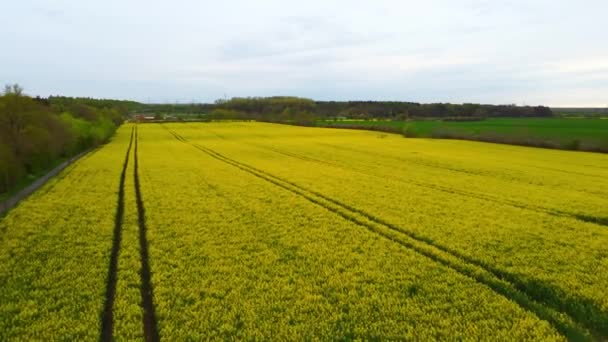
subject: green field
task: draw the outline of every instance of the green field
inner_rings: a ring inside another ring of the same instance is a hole
[[[400,121],[328,120],[316,122],[318,126],[366,128],[392,131],[398,133],[403,133],[407,136],[414,137],[457,138],[468,140],[477,140],[556,148],[578,150],[584,150],[608,152],[608,119],[560,118],[490,118],[485,120],[473,121],[442,121],[438,120]]]
[[[509,340],[524,341],[605,340],[608,336],[608,231],[608,158],[600,153],[563,151],[455,140],[405,139],[399,135],[361,130],[315,128],[250,122],[124,124],[110,143],[81,158],[0,220],[0,341],[9,340],[315,340]]]

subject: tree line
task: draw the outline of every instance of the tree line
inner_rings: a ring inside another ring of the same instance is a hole
[[[541,106],[492,105],[467,103],[463,104],[438,103],[426,104],[411,102],[387,101],[314,101],[310,99],[295,97],[279,96],[281,97],[238,97],[227,100],[218,100],[213,104],[177,104],[149,105],[146,110],[153,112],[203,114],[208,119],[239,119],[278,122],[290,122],[303,124],[312,123],[316,120],[323,119],[343,118],[354,119],[379,119],[402,120],[428,118],[457,119],[478,119],[490,117],[552,117],[553,113],[550,108]]]
[[[381,101],[351,101],[345,102],[326,101],[322,102],[316,102],[319,114],[324,117],[329,117],[337,115],[350,118],[373,119],[398,119],[403,120],[413,118],[468,118],[507,117],[549,117],[553,116],[551,109],[543,106],[490,105],[467,103],[461,104],[439,103],[423,104],[411,102]]]
[[[86,98],[52,97],[47,98],[31,97],[25,94],[20,86],[15,84],[6,86],[0,96],[0,194],[9,191],[30,178],[37,176],[55,165],[61,160],[75,155],[82,151],[106,142],[124,120],[126,114],[138,105],[135,101],[101,100]]]

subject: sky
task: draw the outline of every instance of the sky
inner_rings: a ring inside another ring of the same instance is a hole
[[[58,95],[129,99],[145,102],[211,102],[217,99],[244,96],[292,95],[321,100],[389,100],[431,103],[435,102],[608,107],[608,0],[505,0],[348,1],[314,0],[301,1],[249,0],[200,1],[190,0],[20,0],[0,2],[0,83],[20,83],[29,95]]]

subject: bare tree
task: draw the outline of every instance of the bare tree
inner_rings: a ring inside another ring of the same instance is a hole
[[[18,84],[16,83],[11,85],[9,84],[5,85],[3,93],[5,95],[14,95],[19,96],[23,95],[23,88]]]

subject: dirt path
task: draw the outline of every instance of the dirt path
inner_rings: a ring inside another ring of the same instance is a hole
[[[6,213],[11,209],[15,207],[20,201],[26,198],[42,186],[53,177],[59,174],[63,170],[88,153],[92,151],[92,149],[89,149],[73,157],[62,163],[53,169],[43,176],[39,178],[31,184],[26,187],[13,196],[1,202],[0,203],[0,217]]]

